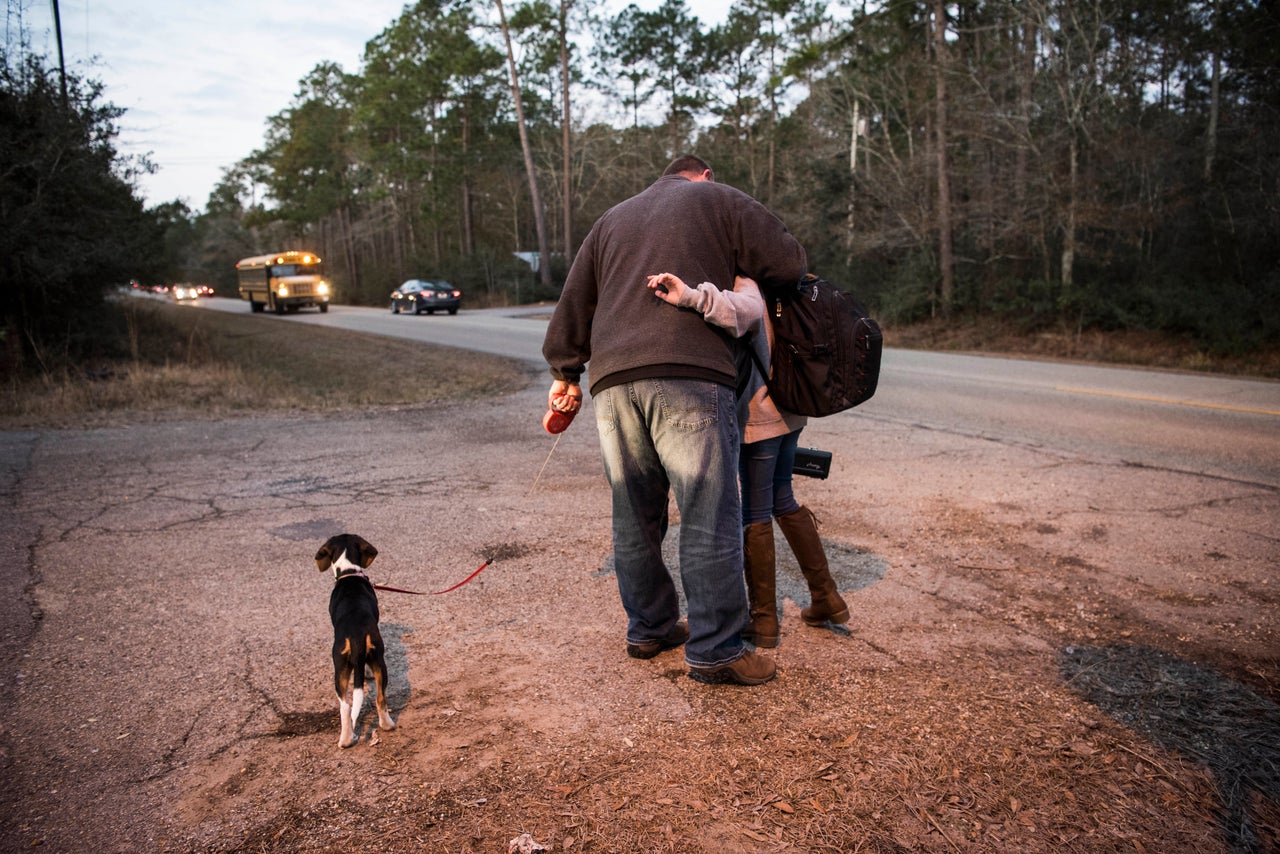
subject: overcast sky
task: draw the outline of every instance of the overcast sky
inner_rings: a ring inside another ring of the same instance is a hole
[[[297,91],[299,81],[321,61],[335,61],[350,73],[358,73],[365,43],[399,17],[406,0],[347,0],[327,3],[296,0],[220,0],[199,3],[176,0],[59,0],[63,45],[68,69],[105,83],[105,100],[125,109],[116,145],[123,155],[148,153],[160,170],[140,180],[139,190],[149,206],[181,198],[194,210],[202,210],[224,170],[262,146],[267,117],[285,109]],[[13,41],[20,22],[30,38],[32,50],[49,58],[49,67],[57,67],[57,46],[50,0],[10,0],[5,40]],[[690,9],[707,25],[723,21],[732,0],[689,0]],[[657,8],[660,0],[635,0],[642,9]],[[618,0],[604,4],[615,10],[626,4]]]

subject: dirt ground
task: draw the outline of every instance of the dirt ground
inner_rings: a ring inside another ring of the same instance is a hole
[[[1087,851],[1280,851],[1280,610],[1277,490],[931,430],[866,411],[808,428],[805,442],[835,453],[832,478],[798,482],[801,498],[817,511],[834,572],[855,615],[846,629],[804,627],[798,615],[808,596],[784,546],[779,575],[783,632],[776,680],[760,687],[708,686],[689,679],[679,650],[640,662],[624,655],[624,620],[610,566],[609,505],[589,408],[556,445],[538,430],[543,383],[488,403],[317,416],[171,421],[79,430],[0,433],[4,501],[12,522],[3,542],[6,662],[0,719],[0,845],[5,851],[198,852],[503,852],[522,833],[550,851],[620,852]],[[370,570],[375,581],[428,594],[380,594],[397,729],[380,733],[366,711],[357,746],[339,751],[326,607],[331,577],[317,573],[312,555],[328,535],[358,532],[382,551]],[[434,596],[488,559],[492,565],[457,591]]]

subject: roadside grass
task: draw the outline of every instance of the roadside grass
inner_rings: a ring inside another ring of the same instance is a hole
[[[0,404],[0,428],[95,426],[125,421],[183,417],[231,417],[265,411],[332,412],[375,406],[412,406],[438,401],[458,401],[511,392],[527,385],[531,368],[515,360],[440,346],[308,325],[285,323],[267,317],[203,310],[151,300],[126,299],[108,304],[99,358],[46,370],[34,377],[10,378]]]
[[[885,346],[944,352],[964,352],[1020,358],[1065,360],[1122,366],[1221,374],[1255,378],[1280,379],[1280,346],[1273,344],[1236,355],[1213,352],[1197,344],[1191,338],[1143,330],[1088,331],[1078,332],[1064,328],[1028,330],[1016,322],[990,318],[973,319],[963,318],[948,320],[938,319],[902,327],[885,328]]]

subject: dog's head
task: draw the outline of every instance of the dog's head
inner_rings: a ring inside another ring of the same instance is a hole
[[[331,537],[320,549],[314,558],[321,573],[332,566],[336,578],[345,569],[365,569],[372,563],[377,554],[377,549],[359,536],[352,534],[342,534]]]

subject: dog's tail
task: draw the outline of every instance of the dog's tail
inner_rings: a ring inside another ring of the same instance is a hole
[[[363,691],[365,686],[366,672],[366,666],[369,650],[365,644],[358,644],[351,659],[354,670],[352,679],[354,691]]]
[[[353,724],[357,723],[362,710],[365,695],[364,684],[365,680],[363,656],[362,654],[353,675],[353,685],[350,718]]]

